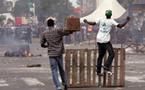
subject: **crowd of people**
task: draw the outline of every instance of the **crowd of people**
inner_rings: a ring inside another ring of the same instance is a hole
[[[24,42],[26,42],[30,44],[32,43],[32,38],[39,38],[42,32],[44,32],[47,28],[48,27],[44,24],[42,25],[36,24],[38,25],[31,25],[33,26],[27,25],[11,26],[5,25],[7,26],[0,26],[0,43],[10,43],[8,42],[13,41],[17,43]],[[67,44],[78,43],[92,39],[95,39],[96,32],[93,28],[92,31],[88,31],[88,30],[86,25],[81,25],[81,30],[78,32],[73,32],[71,35],[67,36],[64,37],[64,43]],[[58,24],[56,24],[56,27],[62,27],[62,25]]]
[[[0,26],[0,43],[6,43],[13,42],[17,43],[26,42],[30,44],[32,43],[32,38],[34,37],[39,38],[40,34],[45,30],[45,27],[41,26],[41,27],[37,25],[32,26],[28,25],[11,26],[5,25],[7,26]]]

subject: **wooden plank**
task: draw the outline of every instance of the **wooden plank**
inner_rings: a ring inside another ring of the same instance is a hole
[[[77,58],[78,50],[73,50],[73,54],[72,65],[72,86],[77,86]]]
[[[126,85],[125,84],[125,57],[126,53],[125,55],[125,49],[123,47],[123,64],[122,62],[123,66],[123,81],[122,86]]]
[[[115,55],[114,68],[114,86],[117,86],[117,82],[118,76],[117,78],[118,74],[118,51],[120,50],[116,49],[115,51]]]
[[[85,56],[85,52],[82,48],[80,51],[80,86],[84,86],[84,78],[85,70],[84,66]]]
[[[98,76],[98,87],[102,86],[102,85],[101,82],[102,84],[101,76]]]
[[[79,60],[80,58],[79,65],[78,67],[78,60],[77,62],[78,58],[77,59],[78,55],[78,50],[80,49],[68,49],[70,50],[66,50],[65,59],[65,66],[66,74],[68,82],[68,87],[95,87],[96,85],[96,66],[97,50],[93,49],[94,51],[94,60],[92,60],[93,62],[93,66],[91,63],[91,50],[85,49],[81,49],[80,51]],[[106,76],[106,74],[102,77],[98,77],[98,86],[111,86],[117,87],[120,86],[124,86],[125,80],[124,73],[125,75],[125,49],[121,49],[117,48],[119,49],[115,49],[115,58],[113,66],[111,64],[111,68],[115,67],[114,68],[112,71],[114,72],[114,73],[113,77],[110,77],[108,76]],[[86,59],[85,60],[86,55],[85,57],[85,52],[89,52],[87,54],[87,67],[85,67],[85,61]],[[87,80],[86,80],[87,82],[85,83],[85,73],[86,75],[85,71],[86,69],[84,68],[87,68]],[[105,54],[103,63],[104,62],[106,62],[106,59],[108,55],[106,54]],[[71,59],[71,52],[73,52],[72,55],[73,53],[73,58]],[[91,71],[92,69],[90,68],[93,68],[93,73],[91,76]],[[119,53],[120,55],[120,61],[118,61]],[[77,70],[79,70],[79,75],[77,74]],[[71,60],[72,60],[72,66],[69,64],[71,64]],[[72,79],[72,86],[70,80]],[[77,82],[79,79],[79,84],[77,84]],[[118,75],[118,71],[120,75],[119,77]],[[92,83],[91,80],[91,79],[93,79]],[[108,80],[108,85],[107,82],[107,78]],[[117,52],[120,51],[120,53]],[[120,65],[120,66],[118,65],[119,63]],[[112,78],[113,78],[113,81],[112,81]],[[121,79],[120,80],[120,81],[117,80]],[[90,77],[93,76],[92,78]],[[72,67],[72,71],[71,70]],[[72,72],[72,74],[70,73]],[[113,82],[113,85],[112,84],[112,83]]]
[[[69,88],[70,85],[70,62],[71,54],[71,50],[66,50],[65,59],[65,69],[67,81],[68,83],[67,84]]]
[[[91,50],[88,50],[87,53],[87,86],[91,86]]]
[[[97,59],[96,61],[97,57],[97,51],[98,50],[94,49],[94,58],[93,62],[94,60],[93,65],[93,85],[95,88],[96,84],[96,69]]]
[[[98,76],[98,87],[101,87],[102,85],[102,80],[103,82],[102,77],[104,80],[104,77]]]
[[[125,78],[125,49],[121,49],[120,52],[120,86],[124,86]]]
[[[112,86],[112,76],[108,75],[108,86]],[[110,71],[112,72],[112,64],[110,67]]]

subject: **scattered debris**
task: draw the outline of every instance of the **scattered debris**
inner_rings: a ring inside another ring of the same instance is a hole
[[[131,48],[127,48],[125,49],[126,53],[135,53],[133,49]]]
[[[41,67],[41,64],[27,64],[27,67]]]
[[[139,72],[140,75],[143,75],[143,72]]]
[[[31,56],[30,49],[29,45],[15,45],[11,47],[10,50],[5,51],[4,56],[10,56],[8,57],[19,56],[17,57],[23,56],[21,57],[26,56]]]
[[[131,68],[130,71],[135,71],[135,69],[133,68]]]

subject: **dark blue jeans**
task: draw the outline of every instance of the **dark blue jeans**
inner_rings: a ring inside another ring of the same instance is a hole
[[[50,61],[50,65],[52,73],[53,80],[56,86],[56,88],[57,90],[61,89],[61,85],[59,80],[58,77],[58,70],[59,68],[60,77],[61,75],[62,83],[63,85],[67,85],[67,81],[65,73],[63,66],[63,56],[60,56],[56,57],[49,57]]]
[[[107,50],[109,54],[107,60],[104,64],[104,68],[105,70],[109,70],[109,68],[112,63],[114,56],[115,56],[113,48],[111,43],[109,42],[107,43],[97,43],[98,45],[98,52],[99,54],[97,64],[97,73],[101,73],[102,60]]]

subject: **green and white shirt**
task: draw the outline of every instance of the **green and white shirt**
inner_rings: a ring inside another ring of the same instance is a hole
[[[117,26],[118,24],[115,20],[111,19],[106,19],[98,18],[94,21],[97,23],[99,23],[99,30],[97,36],[97,42],[102,43],[106,43],[110,41],[110,32],[113,26]]]

